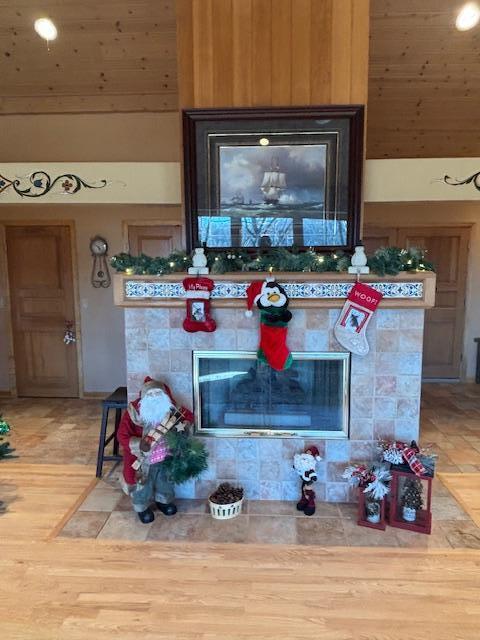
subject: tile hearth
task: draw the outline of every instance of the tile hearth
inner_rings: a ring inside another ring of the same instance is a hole
[[[297,511],[293,501],[246,501],[242,515],[227,521],[214,521],[208,512],[206,500],[190,499],[179,499],[177,503],[179,511],[176,516],[168,518],[157,512],[155,521],[149,525],[142,525],[132,511],[129,498],[121,493],[117,485],[117,472],[108,479],[99,483],[59,533],[59,537],[143,541],[167,541],[312,545],[323,546],[366,546],[432,548],[480,548],[480,530],[438,479],[434,484],[434,526],[431,536],[424,535],[388,527],[385,532],[359,527],[356,523],[356,504],[318,502],[315,516],[307,517]]]

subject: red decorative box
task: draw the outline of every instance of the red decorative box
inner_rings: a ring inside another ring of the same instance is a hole
[[[389,524],[394,527],[426,534],[431,534],[432,515],[431,510],[432,477],[426,476],[418,476],[411,472],[397,471],[392,469],[391,488],[389,510]]]

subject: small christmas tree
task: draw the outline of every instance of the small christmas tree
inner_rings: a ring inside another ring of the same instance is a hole
[[[411,478],[406,480],[402,494],[401,501],[402,506],[412,509],[417,511],[423,507],[423,498],[422,496],[423,490],[421,481],[415,478]]]
[[[0,413],[0,459],[4,458],[11,457],[14,450],[10,446],[9,442],[4,442],[4,436],[10,432],[10,425],[3,419]]]
[[[175,484],[181,484],[192,478],[195,478],[208,468],[208,452],[203,442],[191,436],[185,432],[179,432],[172,428],[165,436],[165,440],[169,450],[170,454],[162,464],[166,467],[168,478]]]

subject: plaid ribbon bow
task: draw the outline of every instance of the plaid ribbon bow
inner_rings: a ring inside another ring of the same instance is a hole
[[[396,445],[399,450],[401,450],[403,456],[405,460],[408,464],[411,470],[415,475],[420,476],[426,474],[427,470],[417,457],[417,451],[410,446],[405,443],[397,442]]]

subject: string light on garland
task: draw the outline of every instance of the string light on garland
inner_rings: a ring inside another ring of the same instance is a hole
[[[207,255],[208,265],[212,274],[220,274],[239,271],[252,272],[346,272],[350,264],[350,255],[338,252],[321,254],[311,250],[300,252],[283,248],[272,248],[255,256],[245,251],[232,252],[217,252]],[[115,271],[129,275],[163,275],[173,273],[183,273],[192,263],[191,258],[183,252],[175,252],[167,257],[132,256],[126,253],[121,253],[112,257],[111,264]],[[367,258],[371,272],[379,276],[395,275],[401,272],[434,271],[432,263],[428,262],[424,251],[418,248],[401,249],[397,247],[383,247]]]

